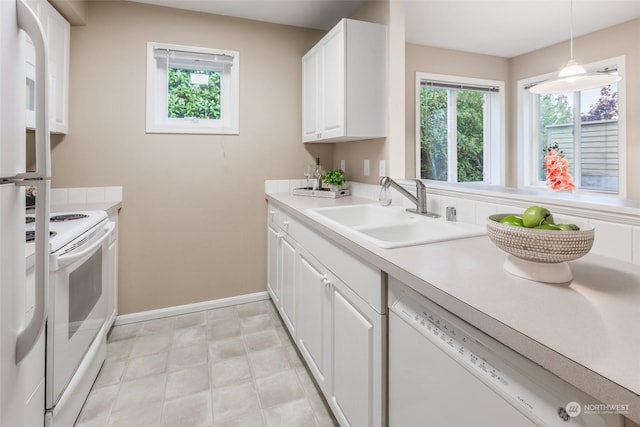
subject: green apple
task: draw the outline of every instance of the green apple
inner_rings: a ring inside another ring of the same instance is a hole
[[[561,230],[568,231],[576,231],[581,229],[576,225],[574,224],[557,224],[557,228],[558,226]]]
[[[513,215],[508,215],[503,218],[499,221],[502,225],[503,224],[514,226],[523,227],[523,221],[521,217]]]
[[[525,210],[522,216],[523,225],[528,228],[532,228],[541,225],[549,224],[553,225],[554,221],[552,216],[549,210],[543,207],[537,206],[531,206]]]
[[[558,227],[558,226],[550,224],[541,224],[543,225],[539,225],[532,228],[536,229],[549,230],[558,231],[562,229]]]

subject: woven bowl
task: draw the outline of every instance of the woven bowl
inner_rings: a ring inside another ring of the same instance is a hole
[[[498,214],[487,217],[487,228],[488,236],[498,248],[520,259],[543,263],[558,263],[577,259],[588,253],[593,244],[595,231],[592,225],[584,223],[577,224],[581,230],[571,231],[534,229],[498,223],[503,217],[517,214]]]

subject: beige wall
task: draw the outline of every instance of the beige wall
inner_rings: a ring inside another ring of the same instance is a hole
[[[304,146],[301,141],[301,56],[323,36],[323,32],[182,11],[123,1],[89,1],[88,25],[72,28],[71,51],[70,132],[53,149],[53,187],[120,185],[124,187],[124,204],[121,213],[119,310],[123,314],[256,292],[266,290],[266,213],[264,197],[264,179],[302,178],[302,167],[318,154],[326,165],[332,158],[332,145]],[[146,41],[154,41],[235,50],[240,51],[240,136],[156,134],[145,134]]]
[[[478,78],[491,80],[508,81],[509,77],[509,61],[504,58],[449,50],[412,44],[406,44],[406,74],[405,78],[406,86],[405,106],[406,116],[406,143],[407,177],[416,177],[416,72],[421,72]],[[507,121],[506,128],[507,135],[510,123]]]
[[[640,18],[632,21],[574,39],[574,55],[576,60],[584,64],[624,55],[626,66],[625,76],[619,87],[626,92],[626,134],[627,199],[640,200],[640,170],[636,165],[640,155],[640,99],[637,95],[640,91]],[[515,105],[517,80],[537,75],[558,71],[565,65],[569,58],[570,45],[566,42],[511,59],[511,80],[510,91],[511,105]],[[515,165],[517,160],[515,145],[517,139],[516,128],[512,126],[509,139],[513,148],[511,152],[510,163]],[[512,108],[510,121],[515,124],[517,117]],[[513,180],[515,186],[515,174]]]

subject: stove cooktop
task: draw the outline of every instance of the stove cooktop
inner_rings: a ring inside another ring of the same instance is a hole
[[[81,219],[88,218],[89,215],[81,213],[69,213],[71,214],[66,214],[54,215],[50,217],[50,221],[53,222],[61,222],[76,221]]]
[[[63,212],[52,214],[49,222],[51,252],[54,253],[75,239],[88,231],[108,217],[105,211],[82,211],[80,212]],[[27,242],[33,242],[29,240],[29,234],[35,234],[35,219],[34,215],[30,214],[26,217],[26,221]]]

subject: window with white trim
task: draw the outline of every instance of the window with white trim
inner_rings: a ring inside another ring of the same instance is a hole
[[[544,156],[548,148],[557,146],[561,153],[569,162],[570,170],[576,189],[586,192],[593,192],[616,195],[626,197],[626,187],[624,158],[625,144],[625,125],[624,80],[607,86],[564,94],[533,94],[528,91],[530,87],[555,75],[551,74],[518,81],[519,115],[519,142],[521,155],[519,161],[519,187],[542,187],[546,185],[546,177],[544,165]],[[590,72],[605,72],[623,74],[624,58],[620,57],[583,66]]]
[[[450,76],[422,73],[416,73],[417,102],[416,109],[416,153],[418,178],[455,182],[481,182],[503,185],[505,173],[504,144],[505,127],[504,82],[455,76]]]
[[[150,42],[147,45],[147,99],[146,132],[151,133],[235,134],[239,134],[239,52],[206,48]]]

